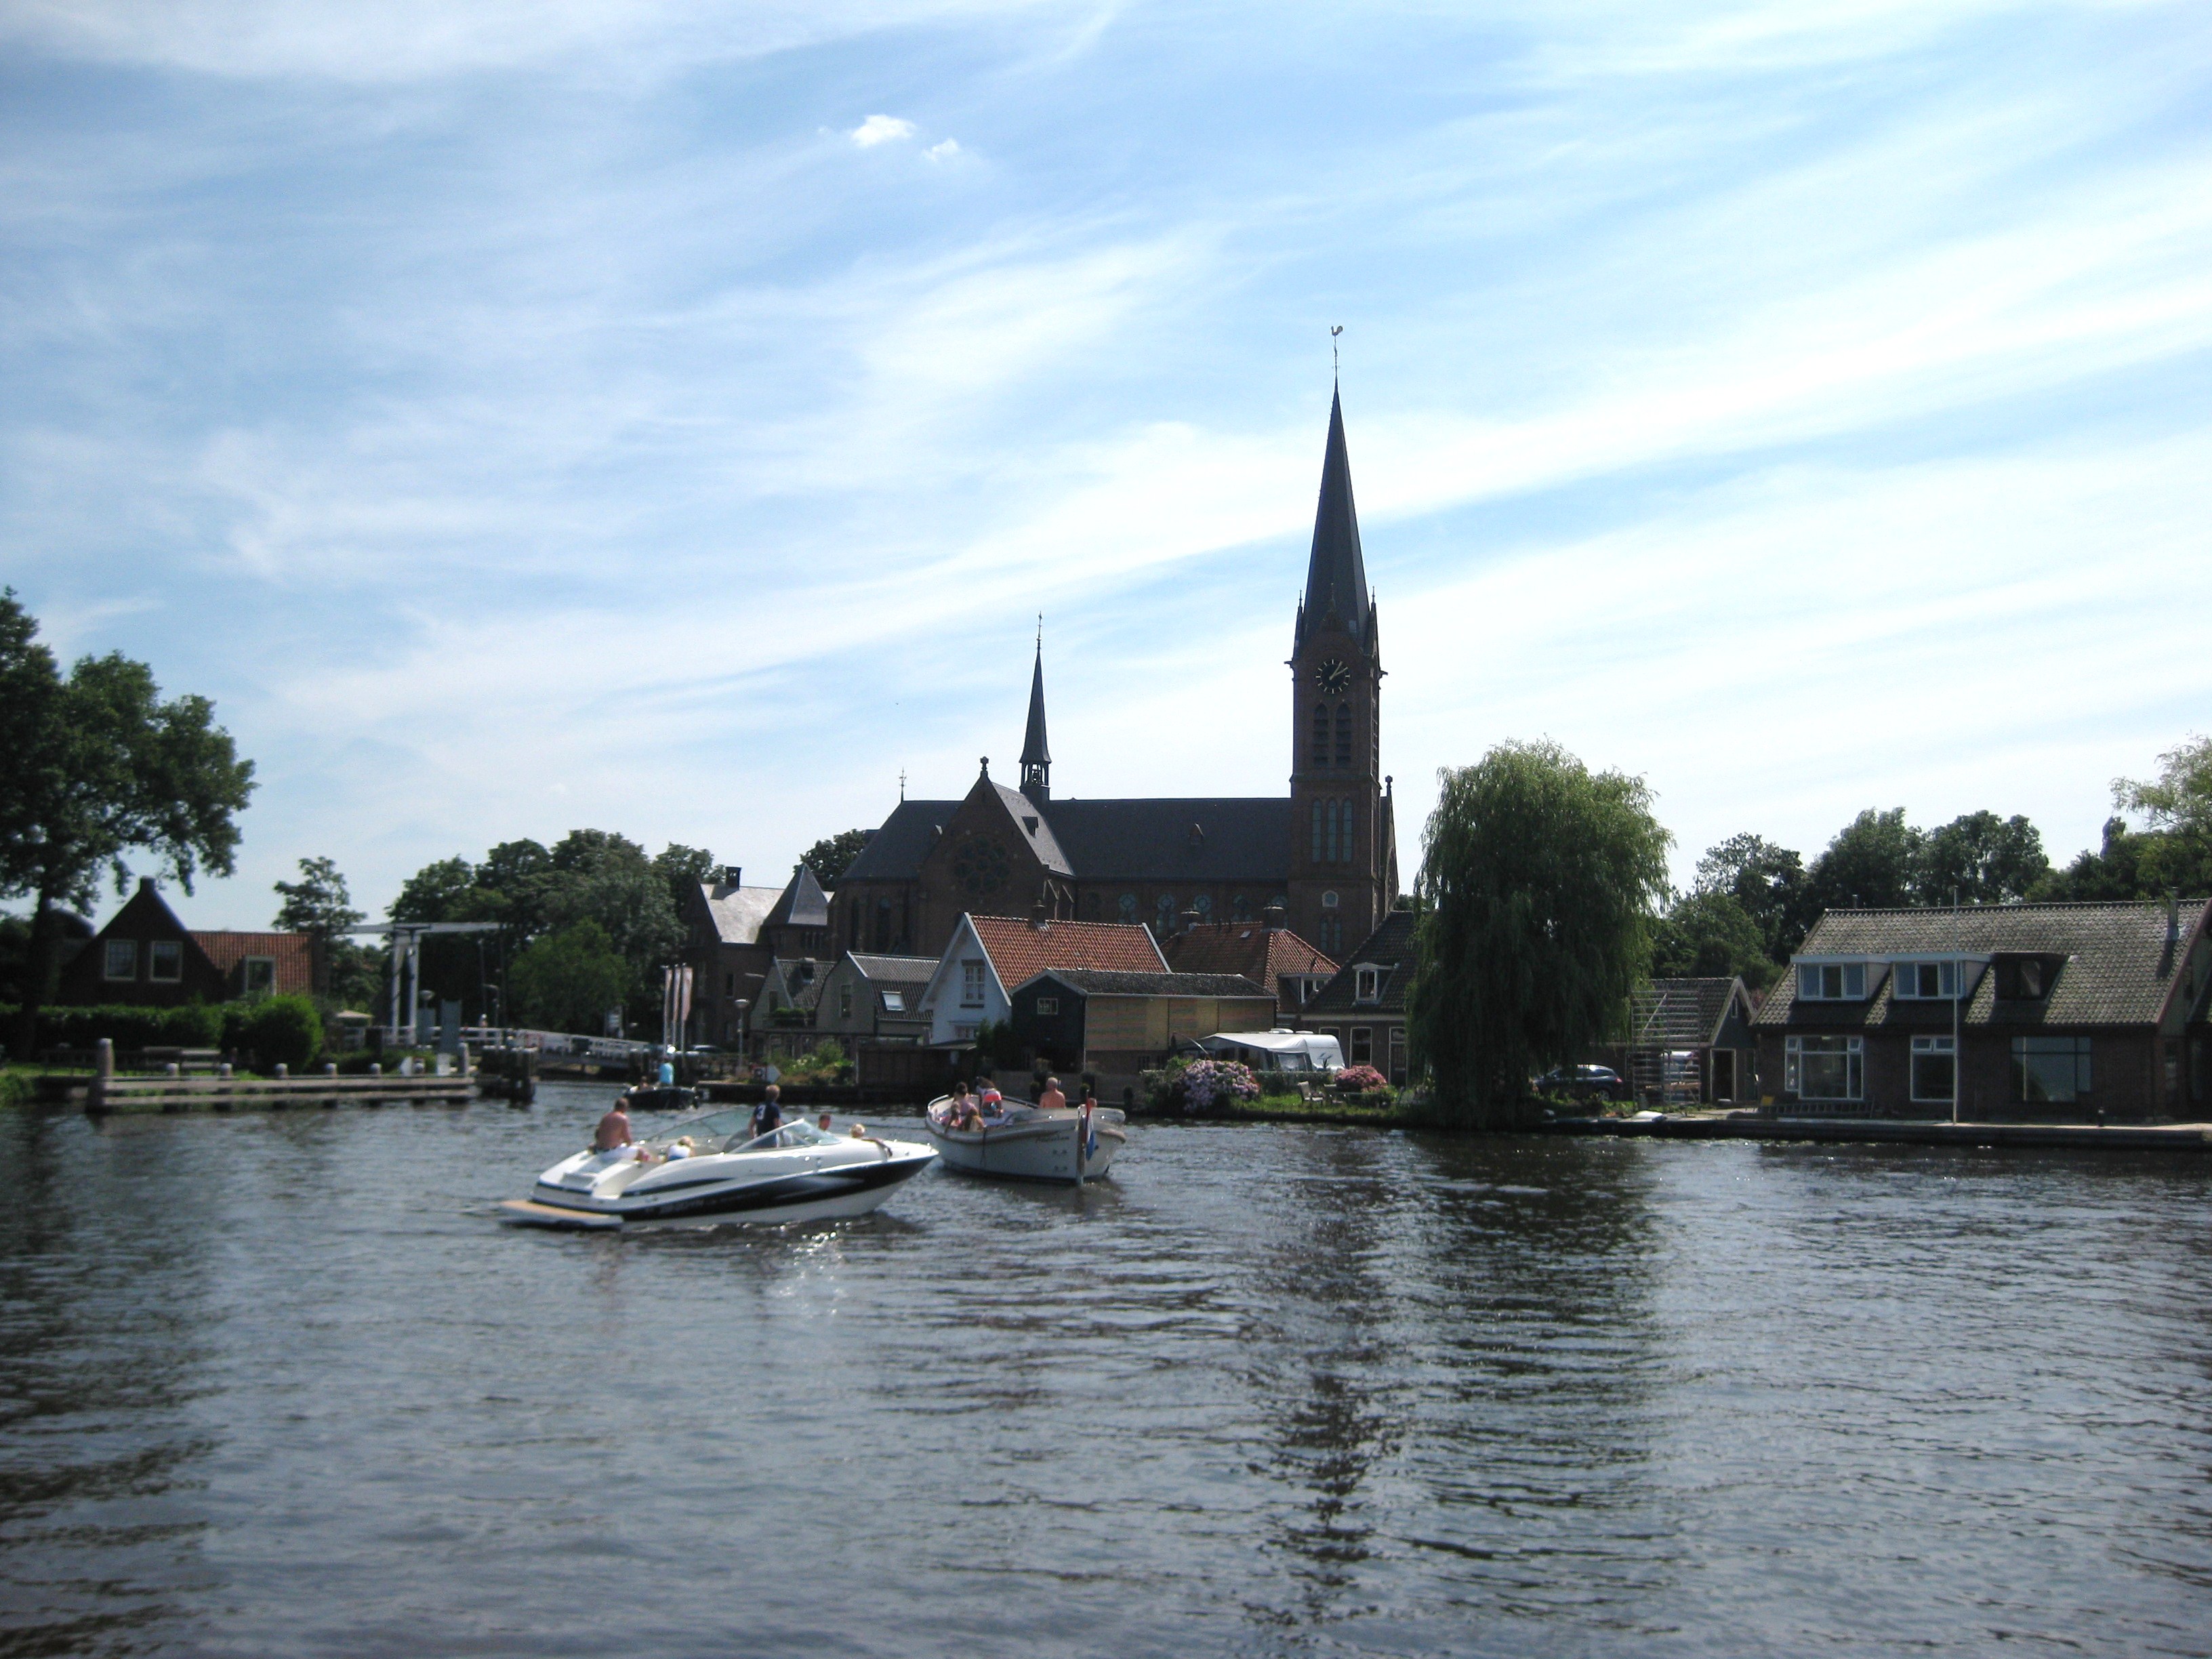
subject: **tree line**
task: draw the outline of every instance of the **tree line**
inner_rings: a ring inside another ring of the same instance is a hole
[[[1740,975],[1756,989],[1771,984],[1826,909],[2212,895],[2212,739],[2193,738],[2163,756],[2154,779],[2116,781],[2101,846],[2054,868],[2031,821],[1980,811],[1929,830],[1909,823],[1903,808],[1862,811],[1812,860],[1749,832],[1723,841],[1700,858],[1688,893],[1672,891],[1666,865],[1673,838],[1656,819],[1644,781],[1616,772],[1593,773],[1556,744],[1504,744],[1475,766],[1443,770],[1438,802],[1424,831],[1424,858],[1415,891],[1417,963],[1407,1007],[1413,1061],[1429,1073],[1439,1109],[1462,1121],[1492,1126],[1516,1121],[1528,1109],[1528,1076],[1620,1036],[1632,989],[1649,977]]]

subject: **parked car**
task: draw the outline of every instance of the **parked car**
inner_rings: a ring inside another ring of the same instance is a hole
[[[1595,1064],[1557,1067],[1532,1081],[1532,1088],[1539,1094],[1564,1095],[1577,1100],[1600,1098],[1613,1101],[1626,1101],[1630,1097],[1629,1085],[1613,1069]]]

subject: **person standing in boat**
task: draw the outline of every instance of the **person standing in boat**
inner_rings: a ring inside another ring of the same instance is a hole
[[[1055,1077],[1048,1077],[1043,1089],[1040,1093],[1036,1103],[1040,1109],[1048,1112],[1065,1109],[1068,1103],[1059,1079]]]
[[[769,1084],[765,1090],[763,1100],[754,1109],[751,1124],[754,1137],[757,1138],[780,1128],[783,1125],[780,1107],[780,1089],[778,1085]]]

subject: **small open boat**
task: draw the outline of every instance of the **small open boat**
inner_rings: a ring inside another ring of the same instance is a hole
[[[624,1228],[646,1224],[791,1223],[855,1217],[875,1210],[901,1184],[934,1162],[938,1154],[927,1146],[826,1132],[799,1121],[763,1135],[752,1136],[749,1108],[681,1118],[635,1147],[574,1153],[542,1173],[530,1198],[504,1200],[500,1219],[520,1224],[586,1230]]]
[[[930,1142],[949,1169],[1006,1178],[1077,1183],[1104,1175],[1127,1141],[1123,1112],[1099,1107],[1087,1115],[1079,1106],[1046,1109],[1030,1103],[1008,1098],[979,1130],[952,1127],[950,1096],[930,1102],[926,1118]]]

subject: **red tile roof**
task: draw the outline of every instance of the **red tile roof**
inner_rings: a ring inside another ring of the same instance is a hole
[[[1167,963],[1146,926],[1060,921],[1039,924],[1019,918],[971,915],[968,918],[990,958],[1003,987],[1009,992],[1048,969],[1080,969],[1158,973],[1167,970]]]
[[[312,994],[313,988],[313,939],[309,934],[276,932],[256,933],[192,931],[191,936],[227,979],[248,956],[272,957],[275,963],[275,990],[281,994]]]
[[[1288,928],[1270,928],[1261,922],[1198,924],[1168,942],[1167,956],[1176,972],[1240,975],[1274,992],[1285,975],[1334,975],[1340,965]]]

